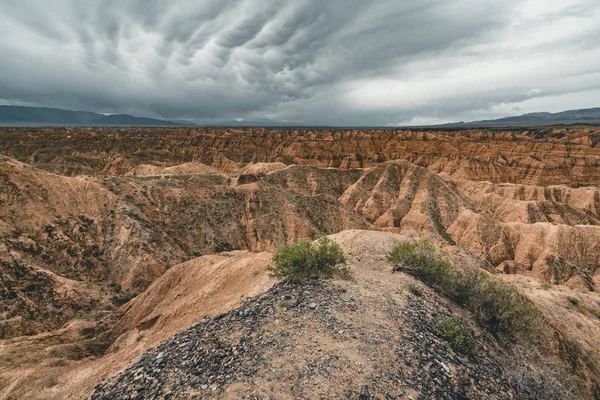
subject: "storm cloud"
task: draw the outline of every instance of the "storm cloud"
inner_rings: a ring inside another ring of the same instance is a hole
[[[408,125],[491,118],[537,111],[553,111],[600,106],[600,3],[596,0],[278,0],[3,0],[0,4],[0,103],[47,106],[108,113],[125,112],[137,115],[209,123],[239,121],[321,125]]]

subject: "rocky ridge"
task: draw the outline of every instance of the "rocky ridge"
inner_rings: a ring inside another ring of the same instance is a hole
[[[439,311],[439,304],[433,299],[409,296],[404,308],[390,299],[379,323],[388,318],[390,325],[388,330],[370,329],[352,316],[372,311],[368,302],[350,297],[347,290],[334,284],[314,282],[303,286],[279,284],[262,295],[246,300],[241,307],[205,320],[180,333],[143,355],[122,373],[99,386],[92,396],[92,400],[119,398],[145,399],[223,398],[357,398],[367,390],[370,398],[402,398],[412,394],[415,399],[437,398],[441,399],[506,398],[513,396],[506,375],[492,351],[479,356],[467,356],[454,350],[449,343],[437,335],[433,319]],[[371,345],[387,343],[391,353],[383,353]],[[353,362],[351,356],[366,360],[367,364]],[[343,346],[336,346],[334,342],[344,342]],[[350,354],[350,348],[358,354]]]

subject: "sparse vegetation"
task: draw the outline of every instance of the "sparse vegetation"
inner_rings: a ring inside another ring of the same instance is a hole
[[[215,253],[219,253],[232,251],[236,249],[235,248],[231,243],[227,242],[218,242],[215,246]]]
[[[534,332],[540,317],[540,313],[527,298],[519,294],[514,286],[494,277],[483,271],[477,270],[467,271],[454,267],[446,255],[440,252],[431,244],[424,242],[406,241],[401,243],[392,250],[388,256],[388,261],[395,265],[394,270],[408,272],[427,284],[434,287],[454,301],[470,310],[480,324],[495,334],[505,334],[513,336],[530,334]]]
[[[94,337],[98,333],[96,327],[85,327],[87,328],[83,328],[80,332],[81,337],[84,339],[90,339]]]
[[[122,208],[121,211],[122,213],[131,219],[136,220],[141,220],[141,218],[134,210],[126,208]]]
[[[578,306],[580,302],[581,301],[577,298],[572,296],[568,296],[567,299],[570,304],[574,306]]]
[[[565,341],[565,348],[570,357],[571,361],[571,366],[575,371],[580,365],[581,360],[590,371],[597,372],[597,364],[595,360],[585,351],[581,343],[573,338],[569,340]]]
[[[300,240],[291,244],[286,244],[278,247],[273,256],[274,265],[268,268],[272,277],[288,280],[294,282],[300,282],[313,277],[321,277],[328,278],[336,275],[344,278],[348,277],[350,273],[346,265],[346,259],[340,246],[331,239],[325,236],[320,236],[314,244],[306,240]]]
[[[588,354],[582,354],[582,356],[581,356],[584,363],[585,363],[589,370],[596,372],[598,367],[597,365],[597,362]]]
[[[546,290],[549,290],[553,288],[553,285],[547,282],[543,282],[542,284],[541,282],[540,289]]]
[[[571,390],[566,388],[558,381],[548,374],[536,373],[531,368],[523,364],[515,368],[510,380],[515,390],[520,398],[526,400],[536,400],[540,399],[549,400],[569,400],[574,398]]]
[[[422,296],[423,292],[423,287],[419,285],[415,284],[410,284],[409,287],[409,291],[414,295],[419,297]]]
[[[112,282],[108,285],[117,293],[120,293],[122,289],[121,286],[121,285],[116,282]]]
[[[111,298],[111,302],[116,306],[119,307],[125,304],[138,295],[138,293],[132,292],[120,292],[120,293],[116,295]]]
[[[478,345],[473,330],[469,328],[465,322],[459,318],[445,315],[438,315],[435,319],[437,334],[444,338],[457,350],[466,354],[477,354],[478,350]]]
[[[451,263],[442,255],[437,252],[435,246],[427,242],[411,241],[404,241],[394,248],[387,256],[387,260],[395,266],[395,270],[410,270],[412,274],[425,283],[430,285],[438,282],[446,276],[447,276],[451,267]]]
[[[43,382],[43,387],[46,388],[51,388],[55,387],[59,383],[57,378],[53,377],[52,377],[50,378],[49,378],[44,381]]]

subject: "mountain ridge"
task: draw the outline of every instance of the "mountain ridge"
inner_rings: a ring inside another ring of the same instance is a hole
[[[493,119],[465,122],[464,121],[439,125],[435,125],[442,127],[502,127],[509,126],[513,127],[524,126],[572,125],[580,123],[589,124],[600,124],[600,107],[594,108],[569,110],[555,113],[545,112],[534,112],[516,116],[512,116],[495,119]]]
[[[112,114],[108,115],[87,111],[78,111],[47,107],[37,107],[0,105],[0,126],[7,127],[35,127],[46,126],[50,127],[69,126],[105,126],[158,127],[199,126],[190,122],[166,120],[135,116],[127,114]],[[555,113],[545,112],[537,112],[494,119],[464,122],[464,121],[445,124],[414,126],[410,128],[488,128],[511,127],[525,127],[586,124],[595,125],[600,125],[600,107],[584,109],[575,109]],[[292,128],[296,127],[311,128],[339,128],[343,126],[328,126],[293,124],[270,121],[238,121],[231,120],[202,125],[208,127],[262,127]],[[345,128],[355,128],[360,126],[348,126]],[[363,128],[369,127],[360,125]]]
[[[142,117],[138,117],[127,114],[115,114],[107,115],[86,111],[77,111],[45,107],[32,107],[20,106],[0,105],[0,126],[162,126],[185,126],[182,123],[164,120]]]

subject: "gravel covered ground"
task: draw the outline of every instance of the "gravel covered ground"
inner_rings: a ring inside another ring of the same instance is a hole
[[[434,320],[437,313],[452,312],[446,303],[428,289],[419,297],[406,290],[389,290],[395,287],[394,280],[407,280],[406,276],[390,273],[388,286],[369,278],[362,282],[315,281],[301,286],[280,283],[264,294],[247,300],[240,308],[202,321],[146,353],[122,373],[98,386],[91,399],[185,399],[189,398],[280,399],[302,398],[331,399],[503,399],[514,397],[498,361],[493,341],[483,333],[478,338],[482,350],[475,356],[467,356],[457,351],[445,340],[437,335]]]

